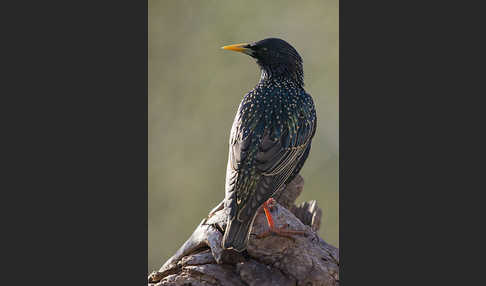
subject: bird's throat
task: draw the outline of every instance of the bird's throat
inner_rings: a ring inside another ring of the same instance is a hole
[[[304,87],[303,72],[302,68],[296,68],[289,65],[282,65],[264,66],[260,65],[261,71],[260,82],[270,81],[275,80],[280,82],[284,81],[293,83],[301,87]]]

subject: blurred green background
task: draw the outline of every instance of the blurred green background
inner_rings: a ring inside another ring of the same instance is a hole
[[[339,222],[338,175],[338,1],[195,1],[181,0],[175,1],[149,0],[148,22],[149,44],[148,81],[149,137],[148,179],[149,183],[148,206],[148,271],[156,270],[176,251],[213,207],[223,199],[228,142],[231,125],[242,96],[256,85],[260,76],[258,68],[253,59],[243,54],[220,50],[223,45],[260,40],[269,37],[279,37],[291,43],[303,57],[306,91],[312,95],[316,105],[318,120],[318,128],[309,157],[301,173],[305,180],[304,191],[298,202],[316,199],[323,212],[320,235],[328,242],[338,247]]]

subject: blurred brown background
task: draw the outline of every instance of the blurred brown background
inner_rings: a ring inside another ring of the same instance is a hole
[[[326,241],[338,247],[339,229],[338,168],[338,1],[229,1],[149,0],[149,64],[149,100],[149,141],[148,248],[148,271],[158,269],[182,244],[213,207],[223,199],[229,133],[238,105],[244,94],[254,87],[260,76],[258,68],[253,59],[246,55],[220,50],[223,45],[260,40],[269,37],[279,37],[293,45],[304,59],[305,89],[314,97],[318,118],[318,128],[309,157],[301,173],[305,180],[304,191],[298,201],[316,199],[323,212],[320,234]]]

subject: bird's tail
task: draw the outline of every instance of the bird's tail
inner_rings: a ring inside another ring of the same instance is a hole
[[[247,247],[251,227],[256,216],[256,213],[252,219],[248,219],[243,221],[240,221],[236,218],[229,220],[223,237],[222,243],[222,247],[225,249],[232,248],[239,252],[244,251]]]

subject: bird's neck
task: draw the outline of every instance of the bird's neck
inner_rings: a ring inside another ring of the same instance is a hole
[[[275,81],[282,82],[289,82],[294,84],[300,87],[304,86],[303,76],[303,72],[302,68],[298,68],[289,66],[281,65],[276,65],[274,66],[265,66],[261,67],[261,72],[260,83]]]

